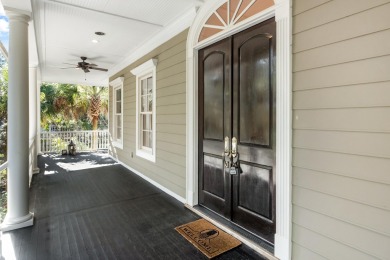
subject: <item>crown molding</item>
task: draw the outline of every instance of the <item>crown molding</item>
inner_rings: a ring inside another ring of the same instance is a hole
[[[164,27],[164,29],[148,40],[140,45],[139,47],[134,49],[129,52],[130,54],[123,59],[123,60],[108,71],[108,75],[111,77],[144,56],[165,42],[169,40],[181,32],[190,27],[196,15],[196,8],[194,7],[185,13],[174,22]]]

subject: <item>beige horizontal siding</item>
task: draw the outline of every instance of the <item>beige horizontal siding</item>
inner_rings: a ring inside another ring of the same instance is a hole
[[[186,87],[184,83],[180,83],[175,85],[170,85],[166,87],[162,88],[160,88],[158,94],[157,92],[157,96],[158,98],[162,97],[169,96],[177,94],[185,93],[186,91]]]
[[[295,185],[323,193],[357,202],[381,209],[390,210],[390,190],[387,184],[372,182],[338,175],[325,172],[314,171],[309,169],[296,168],[294,173],[293,180]]]
[[[293,226],[293,240],[297,242],[293,244],[294,248],[293,253],[294,259],[311,259],[338,259],[342,260],[347,259],[359,260],[378,259],[377,257],[367,254],[357,249],[345,244],[339,242],[332,238],[313,231],[302,226],[295,224]]]
[[[306,12],[310,10],[328,2],[333,1],[331,0],[299,0],[301,1],[296,1],[292,4],[294,4],[293,12],[292,10],[294,16],[295,16],[304,12]]]
[[[367,229],[364,229],[354,225],[334,219],[319,213],[296,206],[293,215],[293,221],[298,225],[303,226],[312,231],[320,234],[334,240],[339,243],[352,248],[358,251],[367,252],[367,254],[380,259],[385,259],[389,256],[388,245],[390,245],[390,238]],[[331,251],[332,247],[327,249]],[[344,259],[341,256],[340,259]]]
[[[293,247],[294,249],[292,253],[292,259],[301,259],[320,260],[325,260],[327,259],[323,257],[318,254],[317,254],[312,251],[307,249],[307,248],[296,243],[293,243]],[[297,230],[296,233],[298,233],[299,229],[299,227],[294,226],[295,230]],[[300,233],[300,236],[302,236],[302,233]]]
[[[301,129],[333,130],[346,131],[358,131],[375,132],[390,133],[390,107],[375,107],[371,108],[354,108],[330,109],[294,110],[294,128]]]
[[[346,198],[349,196],[337,196],[337,194],[322,192],[317,191],[319,190],[313,190],[313,186],[305,187],[305,184],[301,184],[299,180],[294,179],[293,199],[293,203],[298,206],[345,222],[358,226],[364,227],[377,233],[389,236],[390,234],[390,226],[383,216],[387,216],[387,219],[390,219],[390,213],[386,210],[372,206],[367,207],[367,204],[359,201]]]
[[[390,167],[390,163],[389,159],[374,157],[353,155],[349,154],[322,151],[306,149],[300,149],[294,146],[293,155],[293,166],[295,166],[294,173],[299,168],[307,169],[354,178],[375,182],[390,184],[390,176],[389,171]],[[297,132],[300,130],[296,130],[293,132]]]
[[[323,1],[293,0],[293,195],[293,250],[292,255],[294,259],[389,259],[390,253],[390,157],[390,57],[390,0],[343,0]]]
[[[109,79],[112,80],[120,76],[124,76],[124,92],[123,96],[124,100],[124,149],[116,148],[117,156],[120,161],[180,196],[185,198],[186,176],[186,140],[185,136],[186,120],[186,113],[185,104],[186,94],[185,61],[186,39],[188,31],[186,30],[160,46],[144,57],[130,65]],[[130,73],[130,70],[138,66],[151,58],[157,58],[158,62],[157,66],[156,89],[156,162],[154,163],[139,157],[136,154],[136,77]],[[110,97],[112,100],[112,94],[110,91]]]
[[[320,8],[314,8],[310,11],[295,17],[294,22],[294,32],[297,33],[311,29],[328,23],[336,22],[341,19],[345,18],[352,15],[356,15],[357,13],[364,12],[368,9],[372,8],[388,3],[387,0],[344,0],[342,1],[332,1],[324,5]]]
[[[362,60],[374,57],[378,57],[388,55],[390,55],[390,50],[389,46],[382,43],[386,42],[390,42],[390,29],[376,33],[365,35],[364,36],[347,40],[330,45],[323,46],[323,48],[317,48],[298,53],[294,57],[294,72],[299,71],[328,66]],[[325,55],[328,53],[332,53],[334,55]],[[317,59],[313,59],[312,57],[318,57]]]
[[[294,147],[304,149],[308,149],[341,153],[365,156],[379,157],[386,158],[390,158],[390,133],[386,133],[352,132],[328,131],[306,130],[295,131],[293,137],[294,143]]]
[[[376,107],[386,107],[390,106],[390,81],[382,82],[363,84],[358,85],[340,86],[331,88],[311,89],[299,91],[295,91],[293,94],[293,101],[294,109],[310,109],[333,108],[353,108]]]
[[[311,69],[294,73],[293,84],[294,90],[311,89],[317,88],[334,87],[359,84],[364,84],[378,82],[390,81],[390,74],[388,71],[390,64],[390,55],[377,57],[370,59],[366,59],[353,62],[344,63],[332,66]],[[328,55],[334,55],[329,53]]]
[[[178,84],[183,83],[185,84],[186,80],[186,72],[181,72],[172,77],[164,78],[163,80],[157,79],[158,80],[158,84],[160,88],[162,88]]]
[[[370,9],[339,19],[300,33],[293,31],[293,51],[294,53],[310,49],[319,47],[365,35],[370,34],[389,29],[390,27],[390,19],[387,17],[390,11],[390,4],[388,3],[385,5],[381,5],[377,7]],[[310,10],[311,13],[315,10],[319,10],[323,16],[329,15],[329,12],[321,12],[326,6],[336,1],[341,2],[345,0],[335,0]],[[370,5],[370,1],[364,1],[365,5]],[[318,19],[318,16],[313,19],[313,23]],[[295,21],[299,16],[294,17]]]

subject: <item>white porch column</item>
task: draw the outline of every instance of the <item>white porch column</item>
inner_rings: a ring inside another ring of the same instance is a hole
[[[33,174],[38,173],[39,169],[37,165],[37,157],[38,153],[37,146],[37,115],[38,111],[37,88],[38,84],[37,83],[37,68],[38,67],[34,66],[29,68],[29,141],[30,143],[33,139],[32,162],[32,168]]]
[[[33,216],[29,211],[29,99],[28,95],[29,91],[28,32],[28,23],[30,16],[17,11],[5,9],[9,18],[9,79],[8,102],[8,202],[8,211],[4,221],[1,226],[1,231],[6,231],[33,225]]]

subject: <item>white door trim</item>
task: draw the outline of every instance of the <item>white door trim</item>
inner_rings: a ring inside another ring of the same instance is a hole
[[[235,25],[199,43],[198,38],[205,22],[216,9],[227,0],[214,0],[206,1],[199,11],[190,29],[187,40],[187,64],[186,107],[187,111],[186,126],[186,153],[186,201],[191,206],[198,205],[198,86],[198,75],[197,71],[198,65],[198,50],[218,41],[270,18],[274,16],[276,21],[277,40],[276,71],[276,126],[276,221],[275,248],[275,257],[286,260],[291,258],[291,228],[292,224],[291,215],[292,202],[291,189],[292,127],[292,99],[291,40],[292,36],[291,17],[291,0],[275,0],[274,6],[245,21]]]

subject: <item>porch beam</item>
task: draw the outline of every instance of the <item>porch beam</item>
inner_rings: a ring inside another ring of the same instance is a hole
[[[28,23],[31,17],[26,12],[4,8],[9,19],[9,55],[8,59],[9,67],[8,104],[8,160],[7,189],[8,201],[7,214],[0,228],[2,232],[29,226],[33,225],[33,216],[29,211],[29,99],[28,95],[29,91],[29,71],[28,48]]]

